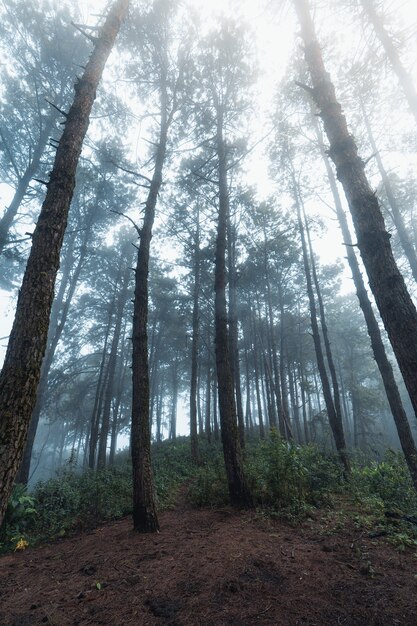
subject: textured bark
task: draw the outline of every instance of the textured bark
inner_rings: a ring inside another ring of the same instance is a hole
[[[346,475],[350,473],[350,465],[346,450],[346,446],[341,417],[337,415],[335,408],[325,364],[318,325],[316,305],[314,297],[308,253],[302,220],[300,202],[294,176],[293,175],[294,194],[294,198],[297,210],[297,215],[302,247],[302,251],[309,303],[311,324],[317,364],[319,372],[329,422],[337,450]]]
[[[362,5],[374,29],[376,34],[382,45],[403,90],[407,100],[410,109],[417,123],[417,93],[410,74],[405,69],[402,63],[396,48],[391,37],[385,29],[382,18],[377,12],[375,8],[374,0],[362,0]]]
[[[149,289],[148,285],[150,246],[158,194],[162,183],[162,173],[166,156],[167,136],[171,117],[167,111],[167,77],[163,75],[161,79],[161,112],[160,131],[155,160],[155,166],[145,207],[144,218],[140,234],[135,281],[135,289],[132,338],[133,344],[132,369],[133,384],[131,444],[133,480],[133,521],[134,529],[141,532],[154,532],[159,530],[159,525],[156,508],[156,502],[151,461],[150,394],[149,385],[148,336],[147,330]]]
[[[1,524],[16,474],[21,461],[31,415],[34,409],[41,368],[47,341],[48,328],[61,247],[67,221],[68,211],[74,190],[76,169],[89,122],[89,117],[103,70],[128,7],[128,0],[118,0],[110,10],[83,75],[75,85],[75,98],[67,116],[64,131],[59,143],[53,168],[51,173],[47,192],[33,236],[31,251],[19,295],[15,318],[0,379],[0,394],[2,401],[0,412],[0,522]]]
[[[230,499],[233,505],[244,507],[251,507],[253,503],[243,470],[242,454],[239,440],[234,392],[229,350],[228,321],[226,299],[226,242],[227,222],[229,210],[229,200],[227,178],[227,168],[225,146],[223,137],[222,118],[221,111],[218,110],[217,133],[217,153],[218,159],[219,193],[218,219],[215,258],[215,346],[221,430],[221,434]]]
[[[316,37],[307,0],[293,0],[299,16],[305,47],[305,58],[310,71],[313,86],[311,93],[319,109],[330,144],[329,153],[336,166],[337,175],[343,186],[352,216],[359,248],[375,299],[395,354],[416,415],[417,415],[417,311],[406,288],[403,278],[395,262],[379,203],[369,184],[353,137],[349,134],[347,123],[335,94],[335,89],[324,66],[320,47]]]
[[[347,259],[352,275],[360,307],[364,316],[374,357],[380,372],[386,394],[397,430],[401,445],[415,487],[417,490],[417,452],[410,426],[400,395],[391,364],[386,353],[378,323],[373,310],[363,279],[353,246],[348,224],[339,194],[334,174],[327,157],[322,147],[322,155],[334,201],[337,216],[347,251]],[[316,121],[316,131],[320,145],[323,145],[321,134]]]
[[[53,304],[49,326],[47,347],[41,370],[41,374],[38,386],[36,403],[31,418],[25,447],[21,464],[16,479],[17,483],[27,484],[29,479],[31,458],[41,412],[43,407],[48,386],[48,379],[55,353],[66,323],[69,310],[86,256],[89,231],[86,232],[74,270],[73,242],[70,244],[69,257],[66,262],[57,296]]]

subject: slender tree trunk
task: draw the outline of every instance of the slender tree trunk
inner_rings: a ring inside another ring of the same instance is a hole
[[[249,507],[253,504],[244,473],[241,449],[238,432],[237,419],[229,351],[228,321],[226,299],[226,241],[227,223],[229,211],[229,199],[227,177],[227,162],[225,146],[223,135],[223,122],[220,107],[217,111],[217,146],[219,185],[219,195],[218,218],[215,260],[215,346],[222,442],[231,504],[238,506]]]
[[[116,397],[113,409],[113,416],[111,437],[109,459],[109,465],[113,465],[115,459],[117,440],[119,429],[120,415],[122,404],[123,391],[125,386],[126,376],[129,365],[126,356],[125,333],[126,335],[126,320],[125,322],[121,344],[122,346],[122,352],[120,362],[120,372],[117,385]]]
[[[170,429],[169,436],[170,440],[175,441],[177,434],[177,415],[178,393],[178,357],[176,354],[172,368],[172,405],[170,419]]]
[[[208,361],[207,368],[206,391],[206,400],[205,423],[205,432],[208,442],[211,443],[211,383],[211,371],[210,364]]]
[[[342,204],[334,174],[327,157],[323,150],[323,142],[319,127],[315,121],[318,139],[321,147],[321,151],[334,201],[337,216],[347,252],[347,257],[360,307],[364,316],[374,357],[380,372],[386,394],[397,430],[403,452],[415,487],[417,490],[417,449],[412,434],[410,426],[400,395],[391,364],[386,353],[378,323],[371,304],[354,250],[347,220]]]
[[[311,240],[310,233],[304,206],[302,206],[303,214],[309,250],[313,281],[314,283],[319,308],[322,333],[325,349],[333,390],[333,400],[338,423],[340,424],[343,430],[343,422],[341,406],[339,385],[330,342],[323,300],[319,283]]]
[[[417,93],[410,74],[405,69],[400,59],[399,55],[391,37],[385,29],[383,21],[381,17],[377,12],[375,7],[374,0],[362,0],[362,5],[368,18],[374,29],[376,34],[382,45],[403,90],[405,95],[411,112],[417,123]]]
[[[94,469],[96,458],[96,451],[98,439],[99,427],[99,418],[101,411],[101,406],[103,394],[105,386],[107,369],[106,367],[107,355],[107,347],[110,333],[112,316],[113,316],[113,300],[109,313],[105,337],[96,390],[92,414],[91,413],[90,424],[88,463],[89,469]]]
[[[251,346],[254,369],[255,385],[257,408],[257,412],[259,427],[259,435],[261,439],[265,439],[265,431],[263,419],[263,415],[261,398],[260,387],[260,371],[258,359],[258,352],[256,349],[256,343],[255,341],[256,335],[254,327],[255,326],[255,322],[251,311],[250,315],[250,326]]]
[[[143,223],[140,233],[137,263],[135,274],[135,289],[133,323],[133,349],[132,366],[133,386],[131,443],[133,482],[133,521],[134,529],[141,532],[154,532],[160,530],[157,516],[155,494],[151,461],[150,395],[149,388],[148,337],[147,333],[149,292],[148,287],[150,245],[158,195],[162,182],[162,175],[166,154],[167,136],[169,125],[169,117],[167,111],[168,98],[166,80],[164,75],[161,85],[161,124],[154,171],[146,203]]]
[[[302,443],[302,437],[300,421],[299,415],[298,398],[298,392],[296,383],[291,366],[287,358],[288,367],[289,387],[290,397],[295,427],[295,430],[297,434],[298,443]]]
[[[229,214],[227,222],[228,271],[229,293],[229,338],[230,344],[229,348],[230,362],[235,393],[238,424],[239,438],[241,448],[245,447],[245,430],[242,399],[238,339],[237,292],[237,280],[235,263],[236,263],[235,243],[236,235],[235,230],[232,226]]]
[[[214,440],[217,442],[220,438],[220,430],[218,420],[218,401],[217,382],[217,378],[215,375],[213,378],[213,422]]]
[[[128,0],[117,0],[110,10],[81,79],[77,81],[74,101],[67,115],[64,131],[59,143],[53,168],[48,185],[48,189],[32,239],[32,246],[17,304],[16,314],[0,379],[0,393],[2,400],[0,411],[0,519],[1,524],[17,471],[22,457],[31,415],[34,409],[41,368],[46,346],[49,321],[61,247],[67,221],[68,211],[75,185],[75,174],[98,83],[128,7]]]
[[[305,58],[311,74],[313,87],[310,91],[319,109],[330,144],[330,155],[336,166],[338,177],[343,186],[352,215],[359,248],[368,276],[370,285],[395,354],[416,415],[417,415],[417,311],[406,288],[403,278],[395,262],[385,225],[378,201],[370,186],[353,137],[349,133],[346,120],[336,97],[334,87],[324,66],[320,46],[317,40],[307,0],[294,0],[300,21],[305,47]]]
[[[318,325],[316,306],[313,291],[307,247],[301,215],[301,208],[295,178],[293,173],[294,199],[296,205],[298,222],[302,246],[302,250],[304,266],[310,310],[310,314],[313,338],[315,349],[317,364],[319,371],[328,418],[330,426],[338,453],[346,474],[350,473],[350,464],[347,454],[345,440],[341,418],[336,412],[333,400],[329,381],[325,365]]]
[[[306,391],[307,383],[304,372],[304,368],[301,356],[298,366],[298,372],[300,385],[302,406],[304,437],[305,443],[309,443],[311,438],[310,439],[310,435],[306,408],[308,400]]]
[[[129,281],[131,268],[127,267],[124,272],[118,296],[118,303],[116,309],[116,317],[108,364],[107,382],[104,397],[101,428],[100,433],[97,460],[97,469],[104,469],[106,464],[107,444],[110,425],[111,404],[113,399],[115,376],[118,352],[123,319],[123,313],[127,302]]]
[[[200,227],[199,208],[197,205],[196,224],[196,228],[194,238],[194,273],[193,296],[192,331],[191,362],[190,401],[190,428],[191,456],[193,463],[199,464],[200,460],[198,441],[197,420],[197,383],[198,363],[199,341],[199,306],[200,284]]]
[[[248,433],[252,430],[252,418],[251,395],[251,382],[249,366],[249,358],[248,349],[246,345],[244,352],[245,358],[245,371],[246,393],[246,398],[245,421],[245,427]]]
[[[285,313],[281,281],[278,282],[278,290],[280,310],[280,366],[279,364],[282,401],[282,414],[285,431],[285,438],[289,440],[293,439],[293,434],[290,419],[288,400],[288,392],[285,368]]]
[[[204,427],[202,410],[201,393],[201,361],[199,361],[197,368],[197,388],[196,392],[197,398],[197,415],[198,431],[201,436],[205,435],[204,434]]]
[[[266,304],[268,313],[269,327],[269,340],[272,353],[272,365],[273,377],[271,373],[271,381],[273,381],[273,387],[276,400],[276,405],[278,416],[278,424],[280,433],[283,438],[287,438],[286,425],[286,417],[281,390],[280,369],[278,361],[278,356],[276,342],[276,336],[272,304],[271,288],[270,283],[267,250],[267,239],[264,227],[264,240],[265,244],[264,251],[264,266],[266,285]]]

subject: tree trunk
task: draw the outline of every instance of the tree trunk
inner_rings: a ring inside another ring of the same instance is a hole
[[[49,373],[52,365],[56,350],[64,329],[67,319],[69,310],[79,278],[87,253],[88,236],[84,236],[77,262],[72,277],[70,273],[74,263],[73,252],[73,241],[70,245],[69,258],[66,263],[57,295],[52,307],[46,352],[42,365],[35,406],[30,421],[26,443],[21,464],[15,481],[27,485],[29,478],[30,466],[33,448],[40,417],[43,407],[47,390]]]
[[[60,140],[46,195],[32,239],[32,246],[17,304],[16,314],[0,379],[0,393],[2,400],[0,412],[0,520],[1,524],[17,471],[22,457],[31,415],[34,409],[41,368],[46,346],[49,321],[61,247],[67,221],[68,211],[75,185],[75,173],[89,121],[89,117],[103,70],[128,7],[128,0],[118,0],[110,10],[83,75],[76,83],[74,101],[67,115],[64,131]]]
[[[104,396],[104,400],[97,458],[97,469],[104,469],[106,463],[107,445],[110,423],[111,404],[113,399],[114,389],[114,384],[118,352],[124,312],[128,295],[128,290],[131,268],[127,267],[124,272],[117,303],[115,323],[108,364],[107,382]]]
[[[132,370],[133,382],[131,443],[133,480],[133,521],[134,529],[141,532],[154,532],[160,530],[157,516],[155,494],[151,461],[150,395],[149,388],[148,339],[147,331],[149,290],[148,286],[150,245],[158,195],[162,182],[162,175],[166,154],[167,137],[169,125],[167,109],[167,91],[166,76],[163,76],[161,86],[161,121],[159,141],[156,152],[155,167],[145,207],[143,224],[140,233],[137,263],[135,274],[135,289],[132,338],[133,344]]]
[[[106,375],[107,371],[106,367],[107,353],[107,347],[110,333],[113,311],[114,299],[109,311],[108,322],[105,337],[96,390],[92,414],[90,420],[90,428],[88,452],[88,465],[90,469],[94,469],[96,458],[96,451],[98,439],[99,427],[99,418],[101,410],[102,399],[106,381]]]
[[[257,408],[257,412],[259,427],[259,435],[261,439],[265,439],[265,431],[263,419],[263,415],[261,398],[260,387],[260,371],[258,359],[258,352],[256,349],[256,344],[255,321],[253,318],[252,311],[249,315],[250,319],[250,325],[251,347],[254,369],[255,385]]]
[[[316,123],[316,130],[334,201],[337,216],[347,252],[347,257],[360,307],[363,313],[374,357],[380,372],[386,394],[397,430],[401,445],[415,488],[417,489],[417,449],[415,445],[410,426],[401,398],[390,361],[387,356],[376,317],[363,280],[358,261],[354,250],[347,220],[342,204],[334,175],[327,157],[323,150],[323,143],[320,131]]]
[[[320,46],[316,38],[307,0],[294,0],[300,20],[305,47],[305,57],[312,79],[313,87],[310,91],[319,109],[330,144],[330,155],[336,166],[338,177],[343,186],[352,215],[359,248],[368,276],[370,285],[400,368],[416,415],[417,415],[417,312],[393,257],[390,242],[378,201],[370,186],[364,171],[364,162],[360,159],[354,138],[349,134],[347,123],[336,97],[334,87],[324,66]]]
[[[199,306],[200,284],[200,236],[199,207],[197,207],[196,224],[196,228],[194,238],[194,274],[193,297],[192,330],[191,363],[190,398],[190,428],[191,456],[193,463],[199,464],[200,460],[198,441],[197,420],[197,383],[198,363],[199,341]]]
[[[206,391],[206,400],[205,423],[205,432],[208,442],[211,443],[211,371],[210,364],[208,361],[207,368]]]
[[[235,230],[232,226],[229,214],[227,222],[228,271],[229,293],[229,338],[230,344],[229,348],[230,362],[235,393],[240,446],[243,449],[245,445],[245,430],[241,386],[240,367],[238,343],[238,328],[237,305],[237,284],[235,252],[236,245],[235,244],[236,235]]]
[[[231,503],[236,506],[249,507],[253,505],[252,499],[244,474],[242,456],[238,433],[237,418],[229,351],[228,323],[226,300],[226,235],[229,210],[229,201],[227,177],[227,167],[225,145],[223,137],[222,116],[221,111],[217,110],[217,146],[219,185],[219,195],[218,218],[215,258],[215,347],[221,431],[225,465]]]
[[[302,246],[302,251],[309,303],[311,324],[316,356],[317,364],[319,371],[328,418],[337,450],[346,475],[350,473],[350,465],[347,454],[342,422],[336,412],[331,392],[330,385],[325,365],[318,325],[316,308],[310,271],[310,266],[308,258],[307,245],[302,220],[299,193],[293,173],[293,186],[294,200],[296,205],[298,222]]]
[[[169,438],[174,441],[176,440],[177,424],[177,414],[178,392],[178,357],[176,354],[172,368],[172,405],[170,419],[170,423]]]
[[[333,390],[333,400],[338,423],[343,430],[343,422],[341,406],[339,385],[336,372],[329,336],[323,300],[317,274],[316,267],[309,229],[304,206],[303,207],[303,213],[309,249],[312,273],[313,280],[315,287],[319,308],[322,333],[327,359]]]
[[[113,409],[113,415],[110,446],[109,461],[109,465],[113,465],[115,458],[119,424],[119,414],[122,401],[122,397],[128,365],[125,355],[123,350],[121,359],[119,380],[118,381],[116,397]],[[125,328],[123,332],[122,345],[124,345]]]

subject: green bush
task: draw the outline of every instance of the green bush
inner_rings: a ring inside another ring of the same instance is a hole
[[[382,461],[378,462],[374,461],[362,467],[356,464],[353,468],[351,482],[351,488],[353,492],[359,499],[380,500],[386,510],[392,510],[404,513],[417,510],[417,495],[413,487],[407,466],[402,454],[394,451],[388,451]]]
[[[316,446],[312,444],[304,446],[283,440],[276,431],[272,431],[269,439],[249,448],[247,464],[247,470],[253,493],[256,500],[261,506],[268,507],[276,513],[289,518],[296,518],[302,516],[310,510],[312,506],[319,506],[332,503],[332,494],[340,490],[344,484],[341,466],[337,458],[324,453]]]
[[[36,504],[35,498],[27,494],[25,487],[21,485],[16,485],[9,500],[3,523],[0,530],[0,552],[9,551],[20,547],[25,547],[28,536],[34,526],[37,513],[35,506]]]
[[[191,504],[198,507],[219,507],[227,505],[229,501],[227,481],[223,460],[219,459],[215,462],[206,463],[197,469],[188,489],[188,499]]]

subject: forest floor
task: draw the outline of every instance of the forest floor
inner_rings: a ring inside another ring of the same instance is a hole
[[[56,626],[83,625],[121,625],[218,626],[228,625],[245,626],[260,625],[295,626],[415,626],[417,622],[417,561],[414,549],[407,548],[402,552],[383,537],[376,537],[359,526],[355,515],[346,514],[339,508],[317,512],[314,517],[293,526],[250,512],[239,512],[229,509],[191,509],[181,496],[177,508],[160,514],[161,532],[156,535],[142,535],[132,532],[130,517],[72,537],[0,557],[0,625],[5,626],[52,624]]]

